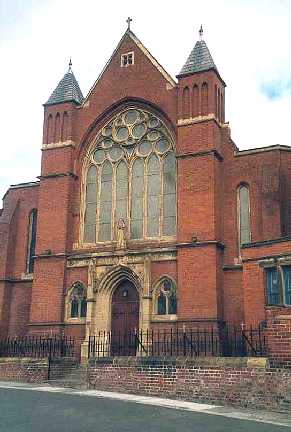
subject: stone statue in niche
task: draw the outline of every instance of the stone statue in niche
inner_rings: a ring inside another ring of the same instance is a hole
[[[116,229],[117,241],[117,249],[122,250],[126,248],[126,224],[123,218],[119,218]]]

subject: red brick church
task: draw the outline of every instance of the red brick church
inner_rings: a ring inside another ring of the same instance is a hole
[[[291,307],[291,148],[279,145],[240,151],[232,140],[229,125],[225,120],[225,85],[200,31],[200,36],[176,80],[169,75],[132,31],[128,28],[112,55],[86,97],[83,96],[70,64],[69,69],[44,105],[44,120],[41,171],[38,181],[11,186],[5,194],[0,212],[0,335],[65,334],[82,339],[103,330],[122,331],[223,325],[227,323],[238,324],[259,324],[265,320],[269,310],[280,313]]]

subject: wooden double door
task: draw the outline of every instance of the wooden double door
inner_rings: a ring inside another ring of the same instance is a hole
[[[137,337],[139,326],[139,295],[133,283],[127,280],[124,280],[118,285],[113,294],[112,300],[111,329],[111,355],[120,356],[128,356],[136,354],[137,346]]]

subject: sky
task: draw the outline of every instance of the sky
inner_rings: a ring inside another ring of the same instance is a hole
[[[199,26],[203,24],[205,40],[221,75],[226,83],[226,119],[230,124],[233,139],[238,147],[242,149],[278,144],[291,145],[291,0],[199,0],[182,0],[177,3],[161,0],[149,0],[142,2],[127,0],[118,1],[76,0],[0,0],[0,86],[1,90],[0,119],[1,150],[0,155],[0,200],[11,184],[34,181],[40,172],[43,113],[43,105],[67,70],[70,56],[73,63],[73,71],[85,96],[88,92],[126,30],[126,19],[129,15],[133,19],[131,29],[167,71],[174,77],[179,73],[198,37]]]

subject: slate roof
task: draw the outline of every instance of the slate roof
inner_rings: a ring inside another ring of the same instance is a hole
[[[84,99],[82,92],[76,79],[70,67],[68,71],[64,76],[59,83],[56,88],[53,92],[48,100],[44,105],[49,105],[72,101],[81,104]]]
[[[204,40],[200,40],[196,42],[196,43],[188,58],[179,75],[180,76],[187,75],[192,73],[201,72],[212,69],[216,70],[218,72],[209,50]]]

